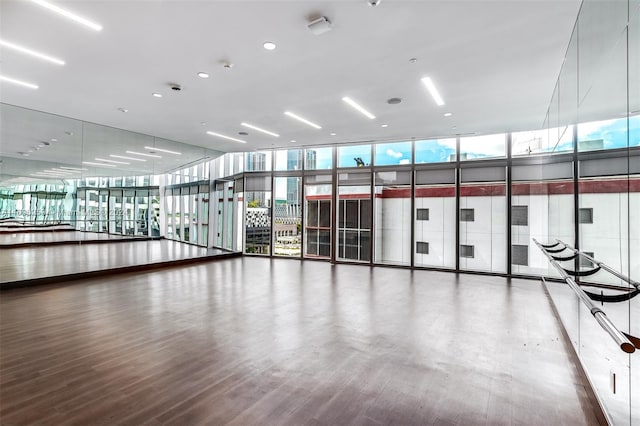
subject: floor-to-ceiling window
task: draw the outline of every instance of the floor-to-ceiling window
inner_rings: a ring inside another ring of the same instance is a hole
[[[488,160],[486,159],[506,157],[506,134],[460,138],[460,159],[465,161],[461,164],[459,193],[459,255],[460,269],[503,273],[507,271],[506,252],[507,205],[506,200],[506,163],[502,160]]]

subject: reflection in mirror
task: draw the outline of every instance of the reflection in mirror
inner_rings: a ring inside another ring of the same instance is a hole
[[[0,103],[0,141],[0,226],[13,231],[46,227],[51,230],[65,229],[134,236],[161,236],[159,185],[208,179],[208,161],[223,153],[174,141]],[[174,182],[164,175],[174,176],[179,174],[181,178]]]

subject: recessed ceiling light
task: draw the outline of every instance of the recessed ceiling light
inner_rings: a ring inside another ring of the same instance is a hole
[[[162,98],[163,96],[162,94],[158,93],[152,93],[152,96],[159,98]]]
[[[98,163],[86,161],[81,162],[84,164],[96,166],[109,167],[116,167],[116,165],[112,164]]]
[[[338,135],[334,132],[330,133],[331,136],[335,136]]]
[[[451,112],[449,112],[442,114],[446,117],[449,117],[453,115]]]
[[[59,141],[55,138],[50,139],[51,142],[55,142]]]
[[[73,136],[74,134],[73,132],[69,131],[65,131],[65,134],[69,136]]]
[[[217,133],[211,131],[207,131],[206,133],[212,136],[213,136],[229,140],[242,143],[246,143],[246,141],[234,138]]]
[[[209,78],[209,74],[205,72],[199,72],[198,71],[197,76],[204,79]]]
[[[414,58],[410,58],[409,61],[411,63],[415,63],[417,62],[417,58],[413,57]]]
[[[276,44],[272,42],[266,41],[268,42],[264,42],[263,47],[267,50],[274,50],[276,48]]]
[[[292,140],[289,142],[294,143],[297,141],[292,139]]]
[[[143,153],[132,151],[127,150],[126,153],[130,154],[143,156],[147,157],[158,158],[163,158],[159,155]]]
[[[99,158],[95,158],[96,161],[109,162],[107,163],[122,164],[128,165],[131,163],[120,161],[112,160]]]
[[[322,127],[300,116],[289,111],[285,111],[284,114],[288,116],[306,124],[317,129],[321,129]]]
[[[65,65],[65,61],[30,49],[25,47],[14,44],[5,40],[0,39],[0,45],[31,56],[59,65]]]
[[[375,119],[376,117],[360,105],[350,98],[348,97],[343,97],[342,100],[349,105],[370,119]]]
[[[430,77],[425,77],[421,79],[423,83],[427,88],[434,100],[438,106],[442,106],[445,104],[443,100]]]
[[[0,75],[0,81],[3,81],[14,84],[33,89],[38,89],[38,85],[32,83],[26,82],[12,78],[6,76]]]
[[[393,105],[398,104],[402,102],[402,99],[398,97],[394,97],[387,100],[387,103]]]
[[[249,134],[248,132],[244,131],[239,131],[238,134],[242,136],[248,136]]]
[[[388,127],[388,124],[382,124],[381,127],[384,128]]]
[[[109,156],[113,158],[118,158],[130,160],[134,161],[145,162],[148,160],[144,159],[129,157],[120,155],[110,154]]]
[[[33,2],[65,17],[88,27],[96,31],[101,31],[103,27],[99,24],[93,22],[87,19],[73,13],[65,9],[59,7],[44,0],[30,0]]]
[[[161,149],[161,148],[145,146],[144,148],[148,150],[154,151],[158,151],[176,155],[183,155],[179,152],[173,151],[165,149]]]
[[[117,110],[123,113],[127,113],[128,111],[128,109],[122,108],[118,108]]]
[[[241,125],[245,127],[250,128],[257,131],[276,137],[279,137],[280,135],[275,133],[261,128],[244,122],[242,122]]]

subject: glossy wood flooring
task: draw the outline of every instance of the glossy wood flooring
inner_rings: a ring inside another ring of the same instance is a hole
[[[85,280],[79,285],[52,285],[0,292],[0,422],[4,425],[42,424],[111,425],[197,425],[201,424],[274,425],[416,424],[427,425],[596,425],[594,411],[577,376],[546,295],[539,283],[490,277],[386,268],[244,257],[151,272],[142,272]]]
[[[117,235],[103,233],[74,231],[61,231],[43,232],[24,232],[6,233],[0,234],[0,249],[31,245],[64,244],[111,241],[126,241],[140,239],[148,239],[148,237],[140,237]]]
[[[34,280],[100,271],[116,270],[122,268],[168,262],[204,258],[228,254],[221,250],[205,248],[169,240],[148,240],[146,241],[121,242],[81,245],[71,245],[13,248],[0,251],[0,288],[6,283]]]

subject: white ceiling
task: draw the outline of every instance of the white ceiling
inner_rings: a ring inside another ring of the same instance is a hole
[[[66,65],[58,66],[0,47],[1,74],[39,84],[37,91],[0,82],[0,102],[227,152],[265,148],[375,140],[419,138],[471,133],[486,133],[540,128],[545,116],[580,5],[580,0],[428,1],[383,0],[378,7],[369,7],[365,0],[321,1],[59,1],[55,3],[104,25],[100,33],[78,25],[26,0],[1,0],[0,37],[66,60]],[[334,23],[331,31],[316,37],[306,27],[306,22],[317,15],[325,15]],[[438,108],[419,79],[431,76],[447,105]],[[378,117],[374,120],[367,119],[341,101],[342,96],[351,96]],[[284,116],[285,109],[298,113],[324,126],[319,131]],[[277,139],[239,126],[243,120],[281,134]],[[248,140],[246,145],[211,137],[208,130]],[[278,44],[274,51],[266,51],[261,45],[268,40]],[[388,105],[385,101],[393,96],[404,99],[400,105]],[[168,83],[181,83],[183,91],[171,92]],[[196,77],[198,71],[209,72],[209,80]],[[234,64],[230,70],[221,66],[226,60]],[[160,99],[150,96],[154,91],[165,95]],[[246,129],[250,136],[237,135]]]

